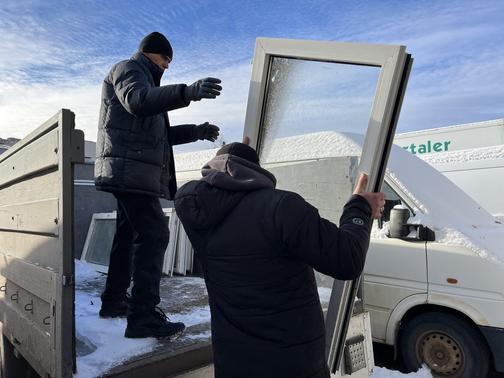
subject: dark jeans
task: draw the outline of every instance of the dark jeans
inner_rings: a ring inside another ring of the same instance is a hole
[[[157,197],[126,193],[115,193],[117,205],[116,231],[111,250],[109,267],[105,290],[101,297],[104,302],[121,300],[125,296],[133,275],[133,284],[130,301],[130,309],[131,313],[149,311],[160,302],[159,289],[164,254],[169,240],[169,231],[161,205]]]

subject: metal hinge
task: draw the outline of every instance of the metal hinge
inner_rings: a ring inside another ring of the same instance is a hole
[[[62,282],[64,287],[66,287],[73,286],[75,282],[74,281],[74,277],[73,275],[69,276],[63,275],[62,278]]]

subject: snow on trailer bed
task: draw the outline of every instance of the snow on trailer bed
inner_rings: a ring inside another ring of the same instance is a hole
[[[173,341],[150,338],[140,339],[129,339],[124,337],[126,318],[101,319],[98,315],[101,304],[100,295],[105,284],[106,276],[95,271],[82,261],[75,261],[76,269],[76,297],[75,302],[77,365],[77,373],[74,377],[87,378],[102,376],[109,377],[131,377],[138,376],[153,377],[160,376],[167,377],[200,366],[206,365],[212,361],[210,334],[210,313],[204,279],[196,277],[162,277],[160,291],[161,301],[160,306],[167,314],[171,321],[183,321],[187,328],[183,334]]]

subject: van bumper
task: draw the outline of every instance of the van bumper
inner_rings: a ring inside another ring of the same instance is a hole
[[[495,370],[498,372],[504,372],[504,329],[502,328],[491,327],[483,326],[478,326],[484,336],[489,346],[490,350],[492,354],[495,365]]]

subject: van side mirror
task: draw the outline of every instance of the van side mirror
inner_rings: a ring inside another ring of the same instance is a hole
[[[427,227],[420,224],[408,224],[407,222],[410,216],[410,211],[406,208],[398,207],[391,208],[390,217],[390,222],[389,237],[393,238],[397,238],[410,241],[435,241],[435,235],[434,231]],[[415,236],[409,236],[413,231],[415,231]]]
[[[409,209],[398,206],[394,206],[390,211],[389,236],[392,238],[399,238],[406,237],[410,233],[409,228],[407,225],[407,222],[411,215]]]

